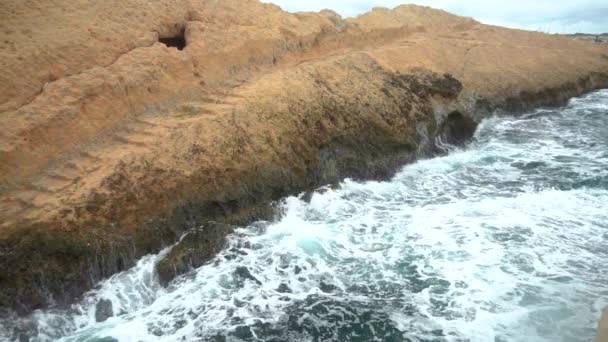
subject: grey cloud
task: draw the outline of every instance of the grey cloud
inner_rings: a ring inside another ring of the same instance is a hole
[[[582,32],[597,33],[608,32],[608,0],[563,0],[559,1],[539,0],[516,0],[504,1],[490,0],[486,1],[470,0],[451,1],[447,0],[410,0],[409,2],[443,9],[453,13],[472,17],[485,23],[525,29],[564,33],[573,32]],[[394,7],[404,2],[397,0],[380,0],[376,1],[364,0],[310,0],[306,1],[296,0],[274,0],[273,2],[290,11],[312,10],[317,11],[324,8],[330,8],[344,16],[355,16],[376,6]]]

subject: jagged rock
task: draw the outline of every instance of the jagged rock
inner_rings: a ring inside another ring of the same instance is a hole
[[[208,222],[199,228],[188,232],[181,240],[156,266],[157,271],[160,283],[165,287],[176,276],[184,273],[189,270],[200,266],[218,252],[224,245],[225,236],[232,231],[233,226],[214,222]]]
[[[15,310],[22,314],[53,304],[68,305],[98,281],[133,265],[138,258],[175,243],[183,234],[210,221],[231,225],[272,216],[272,200],[350,177],[361,179],[389,177],[403,164],[434,152],[435,137],[442,134],[455,143],[466,142],[476,123],[495,110],[521,111],[535,106],[557,104],[580,93],[608,85],[608,46],[575,41],[570,38],[483,25],[473,20],[425,7],[401,6],[391,10],[378,8],[357,18],[343,19],[332,12],[290,14],[273,5],[251,0],[196,1],[178,0],[110,0],[91,3],[5,0],[0,8],[0,66],[0,311]],[[222,245],[229,228],[207,236],[204,230],[189,236],[157,267],[162,282],[207,261]]]

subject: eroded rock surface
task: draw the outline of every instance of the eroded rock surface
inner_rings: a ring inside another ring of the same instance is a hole
[[[598,342],[608,342],[608,308],[604,308],[603,314],[598,325],[598,329],[595,341]]]
[[[559,104],[580,93],[608,86],[608,47],[560,37],[483,25],[473,20],[424,7],[401,6],[391,10],[379,8],[357,18],[345,19],[330,11],[290,14],[275,6],[251,0],[112,0],[96,2],[73,0],[61,2],[5,0],[0,7],[0,195],[0,307],[25,313],[37,308],[70,303],[103,278],[132,266],[136,259],[176,242],[185,232],[196,230],[158,266],[163,281],[206,261],[220,246],[229,229],[219,229],[209,236],[197,228],[212,222],[227,226],[270,216],[270,202],[283,196],[347,178],[386,178],[398,167],[434,150],[435,137],[443,134],[453,144],[467,141],[477,122],[496,110],[519,111],[542,105]]]

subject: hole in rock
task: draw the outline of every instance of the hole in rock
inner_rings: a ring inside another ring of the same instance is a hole
[[[183,50],[186,46],[185,34],[185,30],[182,29],[179,34],[176,35],[171,37],[159,38],[159,41],[169,47],[174,47],[178,49],[179,50]]]
[[[470,118],[467,117],[458,112],[453,112],[449,114],[444,123],[442,133],[447,143],[452,145],[461,146],[471,141],[477,127],[477,123]]]

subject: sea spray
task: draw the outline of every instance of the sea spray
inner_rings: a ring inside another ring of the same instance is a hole
[[[261,222],[236,230],[228,239],[228,245],[211,262],[173,281],[167,289],[159,286],[154,276],[154,265],[163,255],[145,257],[132,269],[103,282],[69,310],[47,310],[18,321],[2,321],[2,338],[9,340],[31,335],[34,341],[322,341],[591,341],[602,308],[608,303],[608,91],[599,91],[571,101],[566,107],[539,110],[517,117],[493,117],[480,124],[473,143],[463,150],[450,149],[450,154],[408,165],[390,181],[357,183],[346,179],[338,188],[322,188],[311,196],[293,196],[281,201],[282,217],[274,222]],[[111,301],[112,314],[100,323],[96,316],[100,300]]]

